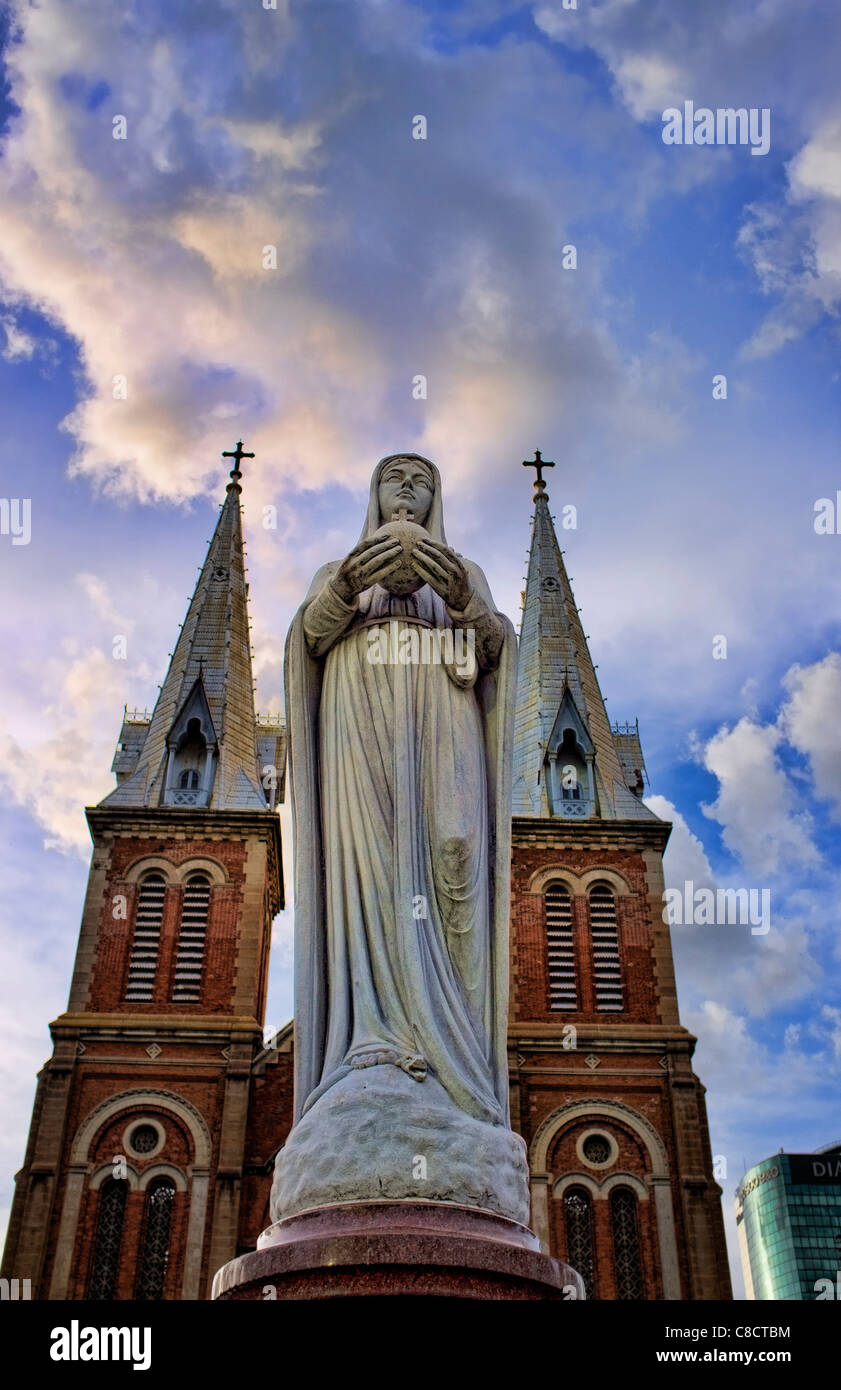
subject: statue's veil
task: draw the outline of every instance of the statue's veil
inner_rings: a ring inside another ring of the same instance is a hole
[[[415,460],[423,464],[430,472],[433,484],[433,498],[429,514],[424,524],[432,539],[442,544],[447,544],[443,523],[442,485],[438,469],[430,460],[418,454],[410,453],[397,453],[382,458],[376,466],[372,475],[369,494],[369,500],[365,523],[359,541],[370,538],[384,524],[380,509],[378,492],[380,479],[386,466],[397,459]]]

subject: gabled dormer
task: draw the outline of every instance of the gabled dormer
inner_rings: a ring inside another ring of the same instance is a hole
[[[565,683],[562,701],[546,747],[543,766],[549,812],[553,816],[580,819],[590,817],[596,812],[595,759],[595,745],[578,710],[569,687]]]

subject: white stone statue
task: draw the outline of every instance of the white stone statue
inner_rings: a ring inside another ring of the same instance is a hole
[[[516,642],[510,621],[495,610],[484,574],[446,546],[439,472],[430,461],[413,454],[386,457],[375,468],[363,536],[348,557],[320,568],[288,635],[285,669],[295,856],[295,1125],[277,1160],[272,1202],[273,1220],[331,1202],[424,1198],[484,1207],[525,1222],[528,1218],[526,1146],[509,1128],[507,1058],[510,773]]]

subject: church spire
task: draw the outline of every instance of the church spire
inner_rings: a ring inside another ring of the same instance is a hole
[[[623,819],[656,819],[639,798],[642,777],[634,778],[636,793],[631,790],[625,765],[628,755],[615,742],[554,528],[542,469],[555,466],[536,451],[535,459],[523,465],[536,468],[533,527],[520,635],[514,741],[513,812],[515,816]]]
[[[235,459],[226,498],[149,724],[127,716],[113,767],[118,779],[118,787],[100,804],[112,806],[202,806],[217,810],[266,809],[266,797],[260,783],[240,500],[241,460],[255,455],[243,452],[241,443],[222,456]]]

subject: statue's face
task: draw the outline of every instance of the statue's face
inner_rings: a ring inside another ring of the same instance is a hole
[[[432,476],[427,466],[418,460],[409,458],[395,458],[386,466],[381,475],[378,488],[378,497],[381,517],[384,522],[390,521],[401,508],[406,508],[410,518],[420,525],[424,525],[430,512],[434,492]]]

